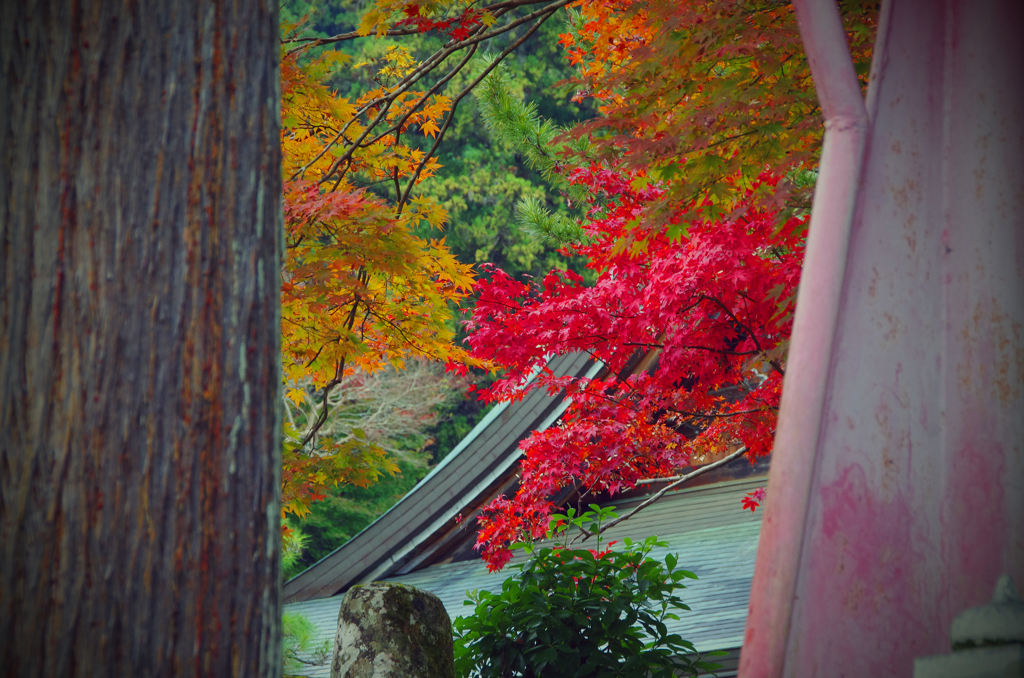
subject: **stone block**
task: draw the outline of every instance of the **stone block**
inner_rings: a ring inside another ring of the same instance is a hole
[[[430,593],[407,585],[384,582],[375,582],[370,584],[353,586],[345,595],[340,609],[330,678],[454,678],[453,639],[451,621],[440,599]]]

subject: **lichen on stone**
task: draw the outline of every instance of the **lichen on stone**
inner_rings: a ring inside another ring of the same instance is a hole
[[[454,678],[453,645],[450,619],[441,601],[433,594],[403,584],[376,582],[371,584],[354,586],[346,593],[340,609],[334,656],[331,678]]]

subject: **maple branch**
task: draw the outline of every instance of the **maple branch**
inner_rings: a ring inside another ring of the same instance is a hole
[[[693,146],[687,149],[690,153],[702,150],[706,150],[717,147],[753,134],[756,134],[757,130],[756,128],[752,128],[751,130],[720,139],[719,140],[701,145]]]
[[[740,327],[745,331],[754,343],[758,353],[763,353],[764,351],[757,339],[756,335],[748,325],[740,321],[735,315],[730,308],[717,298],[701,294],[701,298],[711,302],[718,306]]]
[[[747,452],[747,447],[744,446],[717,461],[702,467],[688,474],[673,476],[662,478],[650,478],[637,480],[635,485],[650,484],[660,482],[675,481],[672,485],[664,488],[661,492],[671,489],[680,483],[698,476],[708,471],[726,464]]]
[[[782,376],[785,376],[785,372],[778,361],[774,359],[769,359],[767,363]],[[756,303],[748,295],[740,291],[739,296],[752,304]],[[751,333],[751,337],[758,349],[758,352],[764,353],[759,346],[755,336]],[[777,257],[781,260],[781,257]],[[766,352],[765,355],[767,357]]]
[[[726,418],[741,415],[759,413],[760,409],[733,412],[721,414],[717,413],[713,414],[705,414],[674,409],[675,408],[666,408],[667,411],[680,415],[688,417],[705,419]],[[656,482],[653,480],[649,479],[642,482]]]
[[[529,35],[558,9],[568,4],[573,0],[559,0],[546,6],[523,16],[489,32],[485,32],[486,26],[482,25],[472,30],[474,34],[461,41],[449,43],[436,52],[411,71],[395,85],[395,90],[385,98],[380,98],[375,102],[381,102],[387,99],[392,100],[414,83],[418,81],[453,53],[462,49],[503,34],[519,26],[534,20],[539,17],[544,16],[526,35]],[[522,44],[523,40],[519,39],[513,47],[502,54],[497,60],[501,61],[508,52]],[[377,105],[374,101],[367,106]],[[533,2],[523,4],[539,4]]]
[[[285,53],[286,58],[298,52],[316,47],[369,36],[369,34],[362,35],[356,30],[329,37],[306,37],[285,39],[281,40],[281,44],[303,43]],[[509,0],[504,2],[500,2],[481,8],[487,13],[502,15],[518,7],[539,4],[545,0]],[[374,37],[398,37],[416,34],[422,32],[417,27],[407,29],[389,29],[380,36],[374,33]]]
[[[661,490],[628,513],[602,526],[602,532],[617,524],[629,519],[641,510],[652,504],[663,496],[669,491],[698,476],[728,463],[744,454],[748,449],[744,446],[724,458],[688,474],[669,478],[645,479],[637,481],[637,485],[671,480],[675,481]],[[595,534],[580,527],[584,535],[582,542]]]
[[[397,166],[394,169],[392,177],[396,193],[396,199],[401,195],[401,189],[399,175],[399,170]],[[399,217],[401,211],[402,205],[398,205],[398,211]],[[396,145],[398,142],[399,135],[396,134]]]
[[[363,37],[370,37],[360,35],[358,31],[350,31],[350,32],[324,38],[322,37],[306,37],[285,39],[281,40],[281,44],[303,43],[285,53],[284,57],[287,58],[299,52],[321,46]],[[416,28],[410,28],[408,29],[389,29],[381,36],[374,37],[397,37],[415,34],[420,31]]]
[[[697,345],[682,345],[674,347],[679,349],[700,350],[727,355],[734,356],[755,355],[759,353],[759,351],[737,351]]]
[[[656,348],[661,349],[665,348],[663,343],[636,342],[629,342],[627,341],[622,343],[623,346],[632,346],[650,348]],[[605,335],[608,336],[613,336],[611,335]]]
[[[310,666],[322,666],[327,663],[329,656],[329,651],[323,649],[323,658],[320,658],[319,654],[315,659],[305,659],[299,655],[294,651],[289,650],[287,653],[288,657],[291,659]],[[321,650],[316,650],[318,654]]]
[[[311,366],[319,357],[327,344],[322,344],[321,346],[313,357],[306,365],[307,368]]]
[[[483,38],[479,36],[456,43],[452,43],[437,51],[414,69],[395,85],[393,90],[386,97],[379,97],[360,108],[333,139],[318,153],[316,157],[301,168],[292,178],[304,172],[340,140],[345,131],[363,113],[375,106],[382,105],[382,109],[357,140],[350,145],[344,154],[333,163],[318,184],[324,183],[335,173],[342,162],[347,161],[350,168],[352,156],[356,149],[363,147],[363,141],[376,126],[396,99],[453,53],[467,46],[473,46],[466,58],[419,100],[405,117],[405,121],[424,103],[427,97],[462,69],[465,64],[476,51],[478,42]],[[492,35],[498,35],[522,23],[522,20],[509,24]],[[379,135],[371,144],[390,133],[390,131]],[[486,27],[480,26],[474,32],[481,32]],[[335,187],[340,183],[341,176]]]
[[[590,340],[595,344],[602,344],[617,337],[613,332],[603,334],[593,333],[585,336],[579,335],[572,338],[556,341],[546,342],[543,346],[551,348],[562,345],[569,345],[576,344],[583,340]],[[700,350],[730,356],[736,356],[757,355],[761,350],[741,351],[731,351],[731,350],[698,345],[680,345],[672,347],[678,349]],[[664,344],[644,342],[621,342],[621,346],[632,346],[650,348],[665,348]],[[612,313],[612,317],[633,319],[635,316],[616,316]],[[516,308],[510,306],[506,308]]]
[[[333,174],[342,163],[348,161],[350,162],[353,154],[363,141],[386,114],[394,100],[395,97],[388,97],[383,100],[382,105],[378,113],[374,119],[364,130],[356,141],[352,143],[344,155],[335,160],[335,161],[324,175],[317,183],[321,185],[330,179]],[[319,156],[321,156],[336,143],[342,133],[340,131],[338,136],[322,150]]]
[[[332,140],[326,144],[317,155],[293,174],[290,180],[294,181],[325,155],[343,136],[348,129],[361,115],[375,106],[384,105],[377,117],[368,125],[359,139],[350,146],[345,155],[334,162],[318,184],[322,184],[330,178],[345,159],[351,167],[351,156],[369,133],[375,127],[397,97],[406,91],[420,78],[453,53],[464,45],[456,44],[437,51],[395,85],[394,89],[385,97],[379,97],[365,104],[356,111]],[[456,69],[442,80],[441,85],[462,68],[461,63]],[[422,104],[426,97],[424,96],[411,111],[409,116]]]
[[[389,134],[399,132],[404,126],[412,115],[425,103],[426,99],[435,93],[467,64],[475,52],[475,45],[460,62],[441,79],[417,101],[403,117],[390,128],[370,141],[368,145],[372,145]]]
[[[324,387],[323,396],[323,405],[320,413],[312,426],[299,444],[299,449],[303,449],[315,436],[325,423],[329,412],[329,397],[331,390],[342,382],[346,360],[344,356],[337,364],[335,377]],[[347,330],[351,331],[354,324],[361,298],[357,292],[347,322]],[[358,273],[358,279],[365,286],[368,281],[368,273],[365,267],[361,267]]]
[[[329,412],[329,403],[328,398],[332,389],[336,386],[341,383],[341,378],[344,372],[345,360],[343,357],[337,364],[335,377],[324,387],[323,394],[323,405],[320,413],[307,433],[300,442],[299,449],[304,448],[315,436],[325,423]]]
[[[436,152],[447,130],[453,121],[459,102],[468,94],[510,53],[526,41],[556,10],[572,1],[570,0],[560,0],[527,16],[532,16],[541,12],[547,11],[548,13],[540,18],[535,24],[531,26],[523,36],[511,44],[488,65],[476,79],[472,82],[454,99],[449,113],[430,150],[417,166],[402,197],[402,203],[406,202],[424,166]]]
[[[324,146],[319,153],[314,156],[311,160],[301,167],[288,180],[293,181],[304,175],[307,170],[315,163],[321,159],[342,137],[348,129],[358,118],[361,115],[372,107],[379,99],[373,102],[367,103],[356,112],[344,125],[338,132],[334,138]],[[330,170],[332,173],[336,167],[337,163]]]
[[[413,338],[409,336],[404,328],[399,324],[389,319],[374,312],[368,306],[367,311],[367,319],[372,315],[378,322],[389,327],[402,338],[404,342],[413,348],[419,353],[424,356],[428,356],[435,360],[441,360],[441,358],[430,351],[425,347],[419,345]]]
[[[591,391],[587,390],[586,393],[592,398],[597,398],[631,412],[638,414],[641,412],[641,409],[628,400],[618,399],[600,392]],[[631,392],[636,390],[626,382],[621,382],[618,386],[625,385]],[[595,361],[601,359],[588,352]],[[573,381],[571,385],[576,385],[580,380],[578,379]],[[576,391],[579,393],[585,390]]]

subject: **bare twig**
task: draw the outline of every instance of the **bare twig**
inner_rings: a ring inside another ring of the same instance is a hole
[[[613,520],[602,526],[602,531],[606,530],[619,523],[623,522],[662,497],[669,491],[698,476],[728,463],[744,454],[748,449],[744,446],[724,458],[685,475],[667,478],[647,479],[639,480],[636,484],[643,484],[673,480],[673,482],[645,501],[628,513]],[[582,542],[594,534],[583,529],[584,535]]]
[[[747,451],[747,447],[742,447],[729,455],[688,474],[661,478],[649,478],[636,481],[636,485],[673,481],[686,481],[727,463],[741,455]],[[667,487],[663,489],[672,489],[672,487]]]

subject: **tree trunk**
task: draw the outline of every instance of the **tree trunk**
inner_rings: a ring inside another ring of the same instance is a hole
[[[7,676],[274,676],[280,673],[279,541],[279,268],[280,199],[278,30],[276,1],[231,3],[208,0],[51,0],[0,4],[0,424],[0,663]]]

